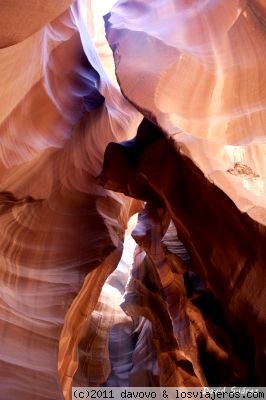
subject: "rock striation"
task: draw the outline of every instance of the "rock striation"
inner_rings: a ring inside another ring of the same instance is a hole
[[[207,386],[266,385],[266,312],[265,267],[266,249],[265,135],[266,109],[265,99],[266,9],[263,0],[233,0],[225,4],[222,0],[187,1],[183,0],[119,0],[105,18],[106,34],[111,50],[103,36],[103,25],[98,27],[97,3],[89,0],[46,2],[27,0],[21,5],[13,1],[1,1],[0,32],[0,288],[0,400],[71,400],[71,386]]]
[[[205,287],[214,295],[222,309],[221,314],[232,329],[238,342],[237,346],[240,356],[244,358],[242,364],[235,360],[242,372],[244,364],[249,366],[247,381],[263,385],[265,381],[264,371],[265,359],[265,303],[266,299],[264,266],[266,227],[240,211],[228,196],[208,180],[192,160],[181,152],[174,141],[167,138],[160,129],[145,119],[140,125],[136,139],[119,144],[111,143],[107,146],[105,157],[103,172],[100,178],[110,190],[114,182],[115,190],[150,203],[155,207],[164,207],[175,225],[179,236],[188,250],[191,261],[191,269],[201,277]],[[182,314],[177,305],[185,312],[185,307],[181,299],[186,298],[183,284],[172,276],[173,267],[165,265],[163,253],[160,247],[156,250],[156,243],[160,243],[160,228],[149,243],[147,232],[141,233],[144,248],[155,246],[154,250],[149,249],[148,253],[158,271],[160,282],[164,288],[164,281],[167,287],[165,295],[169,310],[169,314],[173,327],[172,334],[175,334],[175,312],[180,319]],[[118,169],[109,168],[110,160],[116,158],[120,163],[120,169],[123,173],[117,174]],[[201,320],[198,312],[191,311],[197,324]],[[157,217],[151,227],[146,232],[156,231]],[[185,341],[189,340],[189,332],[184,333]],[[193,340],[188,347],[193,348]],[[157,134],[148,135],[148,131]],[[196,352],[192,350],[196,361]],[[162,216],[159,220],[163,224]],[[193,365],[197,365],[195,360]]]

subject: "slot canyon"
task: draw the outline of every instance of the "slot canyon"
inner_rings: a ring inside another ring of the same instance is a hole
[[[266,1],[261,0],[58,0],[0,0],[0,292],[0,400],[71,400],[72,387],[171,387],[266,386],[266,45]]]

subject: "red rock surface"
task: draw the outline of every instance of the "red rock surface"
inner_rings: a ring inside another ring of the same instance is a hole
[[[106,151],[103,173],[101,179],[109,189],[114,185],[115,189],[126,194],[152,203],[156,206],[165,207],[176,227],[178,234],[188,249],[191,259],[191,267],[202,279],[205,287],[215,296],[221,306],[227,322],[234,330],[239,342],[241,356],[246,357],[244,364],[250,362],[250,370],[247,379],[264,384],[264,375],[265,355],[264,351],[265,341],[265,303],[266,299],[264,265],[266,232],[265,227],[239,211],[235,205],[222,191],[209,181],[194,163],[176,147],[175,142],[166,138],[163,133],[151,123],[144,120],[140,125],[136,139],[120,144],[109,144]],[[160,278],[161,284],[166,281],[171,294],[171,273],[166,269]],[[110,160],[114,158],[120,160],[120,170],[124,174],[119,174],[110,167]],[[180,297],[184,291],[177,282],[174,285]],[[148,131],[153,133],[153,139],[146,140]],[[164,258],[157,249],[160,264]],[[149,228],[149,232],[157,228],[154,220],[155,228]],[[156,246],[155,236],[151,244]],[[170,303],[170,316],[173,320]],[[146,248],[146,239],[142,239]],[[140,194],[139,186],[143,187]],[[148,234],[141,234],[146,238]]]
[[[265,48],[265,3],[261,0],[236,0],[226,3],[221,1],[119,0],[105,18],[106,34],[115,59],[104,38],[103,25],[98,25],[100,13],[96,2],[87,0],[44,2],[28,0],[22,3],[0,1],[0,102],[0,400],[71,400],[71,386],[137,386],[265,385],[265,335],[266,315],[265,264],[266,217],[265,210]],[[105,2],[106,12],[111,6],[111,2]]]

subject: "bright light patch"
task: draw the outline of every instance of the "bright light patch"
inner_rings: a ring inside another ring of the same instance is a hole
[[[112,6],[116,3],[116,0],[106,0],[102,1],[96,0],[91,0],[91,7],[93,15],[94,33],[97,37],[101,36],[103,40],[104,38],[104,34],[102,37],[102,33],[104,33],[104,27],[103,16],[107,14],[111,11]]]
[[[94,25],[88,30],[92,33],[92,37],[102,64],[109,78],[115,86],[119,87],[118,86],[116,78],[113,58],[111,50],[107,42],[105,35],[105,30],[103,16],[107,14],[111,11],[112,7],[118,0],[91,0],[91,8],[92,18],[90,22]]]

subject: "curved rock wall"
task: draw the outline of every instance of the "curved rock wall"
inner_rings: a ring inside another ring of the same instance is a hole
[[[266,302],[265,279],[265,87],[265,6],[263,0],[205,1],[139,0],[119,0],[105,18],[106,34],[113,53],[114,65],[105,41],[94,17],[96,3],[88,0],[50,2],[1,2],[0,55],[0,276],[0,400],[48,400],[70,399],[72,385],[135,386],[265,385],[265,340]],[[138,221],[132,234],[137,243],[133,263],[122,253],[125,234],[129,234],[130,217],[138,212]]]

